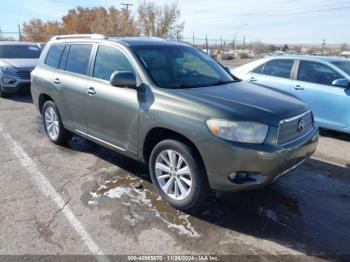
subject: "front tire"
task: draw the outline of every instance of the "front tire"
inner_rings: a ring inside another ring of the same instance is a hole
[[[60,145],[66,144],[69,140],[71,137],[71,133],[63,127],[62,121],[56,106],[53,101],[48,101],[44,103],[42,110],[43,123],[44,125],[45,131],[49,139],[54,143]]]
[[[205,170],[199,156],[190,147],[183,143],[178,141],[169,139],[162,141],[155,146],[150,156],[149,167],[152,181],[157,191],[165,201],[175,208],[186,212],[190,212],[201,205],[204,200],[208,197],[210,191]]]

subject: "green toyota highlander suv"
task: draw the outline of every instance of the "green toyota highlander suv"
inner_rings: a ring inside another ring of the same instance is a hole
[[[315,125],[312,113],[309,107],[297,98],[286,93],[241,82],[208,55],[190,46],[158,39],[130,38],[113,39],[98,35],[55,36],[44,48],[37,66],[33,72],[31,90],[34,102],[41,113],[48,138],[56,144],[65,143],[74,133],[133,158],[147,163],[154,186],[163,199],[176,208],[188,211],[199,205],[207,197],[210,190],[235,191],[258,188],[269,184],[299,165],[315,151],[318,139],[318,129]]]

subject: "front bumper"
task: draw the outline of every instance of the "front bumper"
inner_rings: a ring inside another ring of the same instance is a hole
[[[0,86],[1,90],[2,91],[8,93],[26,92],[26,91],[30,90],[31,82],[29,81],[23,81],[21,82],[17,82],[13,85],[6,85],[6,84],[2,82]]]
[[[216,139],[199,143],[198,148],[204,161],[208,177],[209,183],[212,189],[226,191],[237,191],[253,189],[263,187],[271,183],[281,176],[289,172],[301,164],[312,155],[316,149],[318,141],[318,128],[313,128],[307,135],[285,146],[273,145],[257,145],[236,143]],[[229,175],[233,173],[245,175],[246,179],[235,180],[229,179]]]

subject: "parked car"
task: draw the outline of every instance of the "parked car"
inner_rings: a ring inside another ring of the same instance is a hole
[[[162,40],[135,38],[113,39],[97,35],[55,36],[44,48],[38,64],[32,74],[32,94],[34,103],[42,114],[44,126],[49,139],[56,144],[65,143],[74,133],[135,159],[148,163],[153,184],[163,199],[176,208],[188,211],[197,206],[207,197],[210,189],[231,191],[246,190],[265,186],[298,166],[315,151],[318,138],[318,129],[314,124],[311,110],[306,104],[294,97],[282,92],[261,88],[239,81],[208,55],[188,45]]]
[[[30,87],[30,73],[34,68],[40,55],[41,50],[39,45],[33,43],[25,42],[5,41],[1,41],[0,44],[0,97],[4,97],[10,93],[15,93],[22,90],[28,90]]]
[[[281,57],[271,57],[258,60],[247,64],[232,70],[232,73],[239,78],[258,85],[270,87],[293,94],[309,104],[315,116],[316,122],[320,127],[347,133],[350,133],[350,61],[341,58],[316,56],[311,57],[305,56],[293,56],[287,57],[283,56]]]

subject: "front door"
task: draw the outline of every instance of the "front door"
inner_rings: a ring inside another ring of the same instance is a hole
[[[331,85],[333,81],[344,77],[328,66],[317,62],[309,61],[300,61],[297,77],[297,79],[293,81],[292,88],[293,93],[309,105],[313,111],[316,120],[321,127],[340,130],[349,127],[348,121],[350,113],[350,95],[348,90],[344,88]]]
[[[86,106],[86,116],[88,128],[88,134],[107,143],[112,145],[122,151],[127,151],[137,153],[138,141],[139,105],[137,90],[128,88],[119,87],[115,87],[110,84],[110,78],[113,72],[118,71],[127,71],[135,73],[128,57],[123,51],[114,46],[100,45],[97,48],[95,60],[90,79],[87,86],[87,92],[85,96]]]

